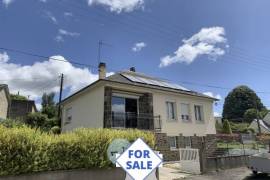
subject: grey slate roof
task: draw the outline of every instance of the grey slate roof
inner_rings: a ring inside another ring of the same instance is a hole
[[[74,96],[82,92],[87,89],[93,85],[98,83],[101,81],[116,82],[114,83],[129,84],[135,86],[137,86],[154,89],[171,92],[183,94],[200,97],[207,98],[212,100],[217,101],[218,99],[205,95],[204,94],[189,90],[184,90],[172,88],[164,87],[148,84],[136,82],[132,81],[124,76],[124,74],[128,73],[136,76],[136,75],[145,77],[146,78],[152,78],[154,77],[151,77],[141,73],[128,71],[122,71],[114,74],[105,78],[106,79],[100,79],[85,87],[71,95],[63,100],[62,99],[62,103]],[[156,80],[164,81],[164,80],[156,78],[153,79],[157,79]]]
[[[190,90],[187,89],[183,87],[182,89],[178,88],[173,88],[148,84],[140,82],[136,82],[132,81],[125,76],[125,74],[130,74],[134,76],[144,77],[145,78],[154,79],[158,81],[165,82],[169,82],[164,80],[148,76],[144,74],[135,72],[127,71],[123,71],[121,72],[115,73],[115,74],[108,77],[106,79],[111,81],[123,83],[127,84],[143,86],[143,87],[156,89],[166,91],[176,92],[178,93],[202,97],[212,99],[217,101],[218,99],[205,95],[201,93]]]

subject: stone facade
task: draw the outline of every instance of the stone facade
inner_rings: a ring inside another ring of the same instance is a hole
[[[161,153],[159,154],[163,154],[163,160],[166,161],[179,161],[180,156],[179,155],[179,151],[175,150],[171,150],[169,145],[168,138],[167,134],[165,133],[155,133],[156,141],[156,147],[159,152]]]
[[[138,129],[149,130],[153,130],[154,128],[153,109],[153,95],[150,93],[146,93],[139,97],[139,104],[138,102],[139,108],[139,115],[137,119],[137,127]],[[110,87],[105,87],[104,92],[104,128],[111,128],[112,126],[112,111],[111,106],[112,102],[112,97],[113,89]]]
[[[183,136],[181,133],[180,135],[176,137],[176,145],[177,149],[170,150],[170,146],[168,141],[168,137],[166,133],[155,133],[156,141],[156,147],[158,151],[160,151],[163,156],[165,161],[179,161],[179,153],[178,148],[184,148],[188,147],[201,150],[200,151],[201,157],[207,157],[211,155],[216,149],[217,147],[215,135],[199,136],[193,135],[195,136]]]
[[[110,87],[105,87],[104,92],[104,121],[103,125],[104,123],[104,128],[108,128],[112,127],[112,115],[111,117],[112,112],[111,108],[112,92],[112,88]]]
[[[154,128],[153,110],[153,95],[149,93],[146,93],[140,97],[139,100],[139,114],[143,115],[142,116],[138,118],[138,129],[148,129],[153,130]]]

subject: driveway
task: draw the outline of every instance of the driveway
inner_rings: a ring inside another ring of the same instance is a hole
[[[225,170],[217,172],[211,173],[204,175],[193,175],[185,178],[185,180],[269,180],[270,178],[270,176],[269,176],[262,174],[256,175],[258,176],[253,176],[252,172],[247,168],[234,168],[236,169]]]

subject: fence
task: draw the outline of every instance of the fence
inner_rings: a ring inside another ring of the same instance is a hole
[[[161,129],[161,120],[160,116],[153,116],[152,114],[142,113],[137,114],[139,113],[128,112],[124,113],[120,112],[112,112],[111,116],[112,118],[112,127],[115,128],[133,128],[146,129],[150,129],[150,124],[154,124],[153,125],[154,130],[160,131]],[[141,124],[141,126],[138,125]]]
[[[249,134],[241,134],[237,135],[218,135],[217,138],[217,148],[215,152],[210,156],[212,157],[225,156],[234,156],[247,155],[251,155],[262,152],[268,152],[269,150],[269,145],[266,141],[262,141],[258,139],[255,135]]]
[[[190,173],[199,174],[201,173],[200,166],[200,160],[199,153],[199,149],[184,148],[180,148],[179,150],[180,158],[180,162],[181,170],[185,171]]]

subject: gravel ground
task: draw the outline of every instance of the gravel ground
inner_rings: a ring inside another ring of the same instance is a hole
[[[260,174],[256,176],[253,176],[252,172],[247,168],[234,168],[236,169],[225,170],[217,172],[215,172],[204,175],[190,176],[185,178],[185,180],[270,180],[270,176],[268,176],[264,174]]]

